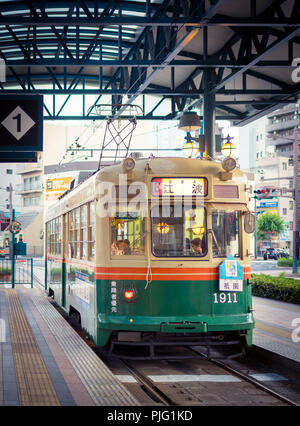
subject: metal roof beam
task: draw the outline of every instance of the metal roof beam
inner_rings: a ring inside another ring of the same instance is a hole
[[[5,16],[0,19],[0,25],[7,25],[38,26],[62,26],[66,25],[71,26],[82,26],[93,27],[119,25],[148,27],[146,26],[166,26],[166,27],[182,25],[195,27],[208,26],[227,26],[231,27],[235,26],[242,27],[280,27],[284,26],[291,27],[299,27],[300,23],[298,17],[274,18],[267,18],[254,20],[251,18],[236,18],[224,16],[216,17],[210,22],[204,24],[199,23],[199,17],[178,17],[176,22],[171,18],[167,16],[154,18],[146,17],[121,17],[117,16],[95,20],[94,18],[78,17],[67,18],[65,17],[53,17],[41,18],[18,16]]]
[[[232,72],[230,75],[223,79],[220,83],[216,84],[212,91],[217,92],[227,84],[236,78],[241,75],[254,66],[266,56],[279,47],[285,43],[292,39],[300,33],[300,27],[287,33],[270,44],[264,51],[257,55],[254,55],[247,64],[237,71]]]

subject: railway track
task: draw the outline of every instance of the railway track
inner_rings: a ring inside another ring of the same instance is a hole
[[[178,400],[173,398],[172,393],[166,392],[166,387],[156,383],[150,378],[148,374],[142,371],[142,369],[135,366],[135,362],[127,359],[117,358],[120,363],[126,368],[128,372],[135,380],[140,387],[155,404],[166,406],[176,406],[187,405],[185,404],[181,404]],[[208,359],[205,354],[195,347],[189,347],[185,350],[191,351],[195,354],[199,355],[199,359],[204,360],[210,365],[214,365],[224,370],[227,374],[229,373],[240,380],[254,386],[261,391],[269,395],[287,405],[292,406],[299,406],[299,403],[266,385],[266,384],[254,378],[238,369],[226,364],[226,362],[212,358]],[[82,338],[82,332],[69,321],[78,333]],[[104,361],[109,365],[109,360],[104,356]],[[41,284],[35,275],[35,279],[40,286]],[[154,361],[148,361],[148,366],[150,366]],[[181,390],[181,392],[184,398],[185,391]],[[95,348],[95,349],[99,356],[99,351]],[[170,362],[166,358],[166,362],[170,364]],[[194,399],[189,396],[188,395],[188,399]],[[64,315],[65,319],[69,318]],[[188,361],[182,360],[183,363]],[[195,404],[195,399],[192,404]],[[92,342],[91,345],[93,347]]]
[[[125,365],[128,370],[137,381],[146,394],[155,402],[167,406],[174,406],[179,405],[174,401],[160,389],[155,384],[152,380],[133,366],[129,362],[122,359],[122,363]]]
[[[252,384],[261,390],[266,392],[276,398],[277,398],[291,406],[300,406],[299,403],[290,399],[271,388],[267,386],[263,383],[233,367],[228,365],[224,361],[212,359],[209,359],[208,361],[222,368],[228,372],[245,381]],[[188,348],[192,351],[198,353],[204,357],[206,356],[198,350],[193,348]]]
[[[154,403],[166,406],[178,406],[187,405],[185,400],[190,399],[193,405],[197,405],[195,399],[190,397],[189,393],[181,389],[182,397],[182,403],[178,402],[178,399],[174,399],[172,393],[173,388],[171,388],[171,393],[166,392],[167,385],[165,383],[162,387],[161,383],[155,383],[148,374],[136,366],[136,362],[122,359],[118,359],[126,368],[129,374],[133,376],[137,383],[148,396],[152,399]],[[254,386],[262,393],[269,395],[280,402],[276,405],[300,406],[300,404],[296,401],[271,388],[264,383],[231,366],[227,365],[224,361],[212,359],[209,359],[200,351],[194,348],[186,348],[198,354],[200,359],[206,361],[210,365],[214,365],[223,370],[227,374],[229,373],[243,383],[247,383]],[[150,364],[153,361],[149,361]],[[170,362],[166,360],[169,364]]]

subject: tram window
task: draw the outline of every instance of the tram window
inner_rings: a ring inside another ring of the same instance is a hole
[[[95,209],[94,204],[92,201],[90,204],[89,202],[88,213],[88,239],[87,243],[88,257],[89,259],[93,259],[95,255],[95,250],[94,246],[95,242],[95,235],[94,231],[95,221]]]
[[[69,254],[68,252],[70,259],[71,257],[73,258],[76,252],[76,239],[75,220],[75,216],[74,211],[71,211],[69,214]]]
[[[61,226],[62,221],[60,216],[59,218],[54,219],[47,223],[47,250],[49,254],[54,254],[58,255],[61,254],[62,229],[62,224]]]
[[[170,207],[155,206],[151,211],[152,253],[158,257],[204,257],[207,253],[206,217],[206,211],[204,207],[198,207],[190,205]]]
[[[80,257],[83,258],[87,258],[87,205],[82,205],[80,211]]]
[[[137,213],[132,213],[130,214],[119,212],[118,215],[111,219],[111,255],[143,255],[145,252],[145,221],[143,217],[137,215]]]
[[[223,211],[212,209],[212,241],[213,257],[226,257],[230,254],[236,257],[240,257],[240,250],[239,227],[239,211]]]
[[[80,258],[80,208],[76,208],[74,214],[75,212],[75,230],[74,234],[75,242],[75,249],[74,254],[76,258]]]
[[[62,248],[62,219],[60,216],[57,220],[57,254],[61,255],[62,251],[61,252]]]

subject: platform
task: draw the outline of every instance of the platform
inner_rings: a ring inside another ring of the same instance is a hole
[[[300,305],[293,304],[260,297],[253,297],[253,304],[255,324],[253,344],[298,362],[300,362],[300,342],[294,341],[296,337],[300,338]],[[293,331],[297,336],[292,337]],[[298,324],[299,325],[293,325],[293,321]],[[297,333],[296,327],[298,327],[298,331]]]
[[[51,304],[45,295],[38,289],[25,288],[21,286],[15,290],[0,288],[0,314],[2,335],[0,332],[1,341],[0,346],[0,405],[27,406],[132,406],[139,404],[92,350],[72,328]]]

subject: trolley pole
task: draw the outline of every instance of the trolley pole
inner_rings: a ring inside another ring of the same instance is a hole
[[[298,221],[298,217],[297,213],[299,202],[298,174],[298,131],[296,127],[294,129],[294,142],[293,146],[294,168],[294,200],[293,223],[293,263],[292,274],[296,274],[298,269],[299,247],[299,238]]]

